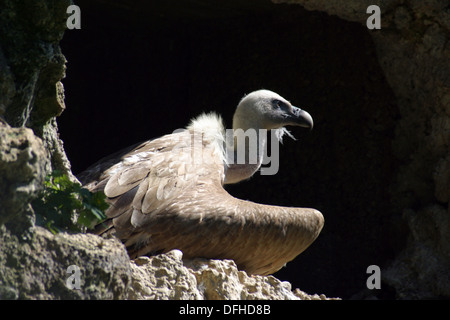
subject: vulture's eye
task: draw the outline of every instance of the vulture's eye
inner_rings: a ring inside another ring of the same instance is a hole
[[[287,107],[286,103],[277,99],[273,99],[275,100],[272,100],[272,104],[273,108],[278,109],[283,109]]]

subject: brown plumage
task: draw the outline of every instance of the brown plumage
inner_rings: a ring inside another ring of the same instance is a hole
[[[250,177],[261,165],[262,153],[258,149],[258,163],[254,163],[234,164],[229,163],[235,155],[225,147],[225,136],[221,118],[213,114],[199,116],[185,130],[163,136],[129,148],[102,160],[81,174],[78,179],[91,191],[103,190],[111,204],[106,213],[108,220],[97,227],[97,233],[114,233],[126,246],[131,258],[165,252],[175,249],[181,250],[186,258],[199,257],[225,259],[233,259],[239,268],[251,274],[267,275],[275,272],[302,252],[316,239],[322,228],[324,221],[322,214],[315,209],[286,207],[264,205],[238,199],[230,195],[223,187],[224,183],[234,183]],[[279,131],[279,136],[286,132],[282,125],[296,125],[312,127],[312,120],[309,114],[295,107],[275,93],[265,90],[261,90],[252,93],[243,98],[237,108],[233,122],[233,129],[265,128]]]

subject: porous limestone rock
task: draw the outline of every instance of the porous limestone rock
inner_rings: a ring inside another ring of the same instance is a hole
[[[183,260],[183,253],[178,250],[173,250],[168,253],[150,257],[140,257],[132,261],[132,282],[128,294],[128,299],[134,299],[169,300],[173,299],[196,300],[322,300],[329,299],[323,295],[309,295],[297,289],[293,292],[290,283],[281,281],[272,276],[249,276],[246,272],[238,270],[233,260],[195,259]]]
[[[186,264],[197,279],[197,285],[203,294],[205,299],[212,300],[263,300],[267,299],[278,300],[294,300],[298,299],[292,292],[290,283],[281,281],[272,276],[263,276],[249,275],[243,271],[239,271],[234,261],[230,260],[193,259],[186,262]]]
[[[110,248],[108,243],[92,235],[55,235],[34,225],[35,216],[31,203],[43,189],[45,176],[53,170],[61,170],[74,179],[57,130],[56,118],[64,109],[64,89],[60,81],[65,75],[65,59],[58,44],[66,30],[67,6],[73,3],[69,0],[53,1],[16,1],[0,1],[0,229],[0,297],[13,299],[120,298],[126,287],[127,277],[125,271],[116,278],[117,261],[124,262],[123,269],[129,268],[128,255],[121,244],[114,242],[120,251],[100,249],[101,243],[106,243],[104,248]],[[86,290],[69,290],[65,285],[67,264],[82,265]]]
[[[195,277],[187,268],[183,266],[181,250],[174,250],[167,253],[151,257],[140,257],[131,262],[132,272],[132,281],[128,295],[128,299],[135,299],[139,300],[143,299],[160,300],[182,299],[186,300],[190,299],[194,300],[202,299],[202,295],[198,290]]]
[[[34,217],[30,202],[37,194],[41,190],[45,176],[45,169],[47,162],[46,152],[43,145],[42,140],[34,135],[32,130],[24,127],[16,128],[11,127],[0,120],[0,175],[1,179],[0,186],[0,224],[6,224],[12,229],[26,230],[32,226]]]
[[[106,239],[90,234],[72,234],[60,233],[55,235],[40,227],[35,227],[32,238],[24,239],[11,232],[3,225],[0,229],[0,299],[109,299],[124,299],[131,279],[131,269],[128,255],[123,245],[116,239]],[[76,287],[76,278],[69,278],[75,274],[75,270],[67,269],[71,266],[79,269],[79,288]]]
[[[70,169],[70,164],[64,151],[63,144],[58,135],[58,130],[55,118],[65,109],[64,96],[64,89],[61,81],[65,76],[66,60],[60,49],[59,43],[66,29],[67,7],[72,4],[72,0],[50,1],[43,0],[35,1],[23,1],[5,0],[0,2],[0,115],[10,126],[15,127],[25,126],[31,128],[36,135],[41,138],[46,151],[46,156],[49,160],[46,165],[46,172],[57,169],[62,171],[74,179]]]

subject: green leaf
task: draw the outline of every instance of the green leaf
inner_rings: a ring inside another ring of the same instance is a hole
[[[35,200],[32,204],[36,214],[36,224],[45,227],[54,233],[61,231],[80,231],[86,228],[91,228],[106,218],[104,211],[110,206],[106,201],[106,197],[103,192],[91,193],[88,189],[84,188],[78,183],[71,181],[67,175],[56,170],[46,177],[44,184],[44,190],[39,198]],[[73,218],[76,214],[78,217],[77,222],[73,224]]]

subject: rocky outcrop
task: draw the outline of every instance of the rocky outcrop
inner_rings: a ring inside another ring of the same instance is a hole
[[[25,126],[32,129],[35,135],[41,139],[49,160],[46,165],[46,172],[57,169],[71,175],[70,164],[65,154],[62,141],[59,139],[56,118],[65,109],[64,96],[64,89],[60,80],[65,77],[65,58],[61,51],[59,44],[66,29],[66,9],[72,2],[68,0],[54,2],[44,1],[25,1],[21,2],[7,0],[0,2],[0,78],[0,117],[13,127]]]
[[[131,269],[128,255],[122,244],[115,239],[107,240],[94,235],[86,234],[77,234],[73,235],[62,233],[55,235],[40,227],[35,227],[31,236],[24,239],[21,234],[17,235],[2,226],[0,230],[0,299],[123,299],[127,297],[127,291],[131,278]]]
[[[45,168],[47,164],[46,150],[43,145],[42,140],[34,135],[32,130],[24,127],[16,128],[11,127],[0,119],[0,175],[1,179],[0,188],[0,224],[6,224],[11,229],[19,233],[24,232],[33,226],[34,215],[30,204],[31,200],[35,198],[42,187],[45,176]]]
[[[292,291],[290,283],[281,281],[272,276],[249,276],[243,271],[239,271],[233,260],[218,260],[202,259],[182,260],[182,251],[174,250],[167,253],[151,257],[140,257],[132,262],[132,282],[129,292],[128,299],[149,299],[168,300],[172,299],[195,300],[327,300],[325,295],[310,295],[299,290]]]
[[[0,1],[0,299],[106,299],[126,297],[126,290],[130,275],[129,259],[121,244],[116,241],[105,241],[93,235],[73,235],[63,234],[55,235],[35,225],[35,215],[31,203],[43,189],[45,177],[52,171],[57,169],[71,176],[70,166],[58,135],[56,117],[65,109],[63,87],[60,81],[65,75],[65,58],[62,54],[59,45],[66,28],[65,22],[67,18],[66,10],[71,1],[7,1]],[[67,269],[69,265],[82,266],[84,290],[69,290],[65,282],[68,277]]]

